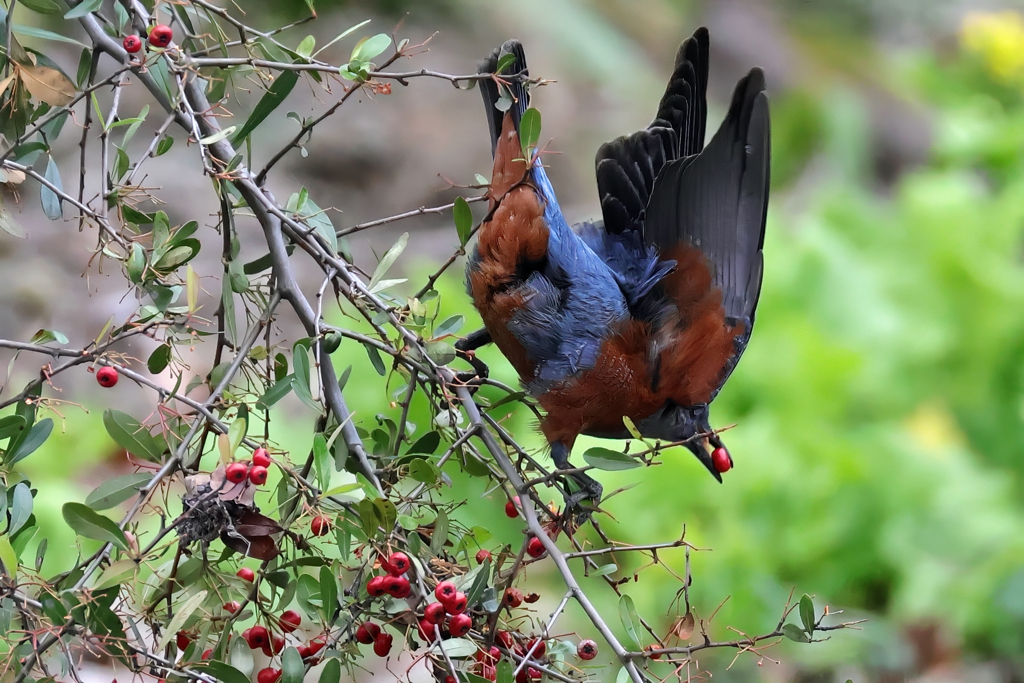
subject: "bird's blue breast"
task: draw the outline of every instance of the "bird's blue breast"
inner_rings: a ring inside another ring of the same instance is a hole
[[[524,303],[509,322],[509,328],[522,344],[536,365],[533,389],[540,390],[594,366],[606,335],[620,322],[629,317],[629,307],[614,273],[604,261],[566,222],[545,172],[538,159],[531,171],[531,180],[543,205],[544,219],[549,229],[548,247],[545,262],[527,276],[521,288]]]

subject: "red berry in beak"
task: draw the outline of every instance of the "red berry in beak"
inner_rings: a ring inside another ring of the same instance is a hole
[[[716,470],[720,473],[724,473],[728,471],[732,468],[733,464],[731,457],[728,452],[724,447],[718,447],[713,450],[712,455],[712,462]]]

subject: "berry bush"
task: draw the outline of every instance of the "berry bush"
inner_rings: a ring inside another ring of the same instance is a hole
[[[434,283],[463,256],[475,230],[471,204],[483,202],[482,179],[464,186],[466,196],[428,211],[453,215],[455,253],[417,287],[388,273],[407,243],[403,237],[373,264],[355,263],[346,239],[421,210],[339,230],[303,187],[279,202],[267,182],[286,153],[304,153],[316,126],[357,94],[385,95],[432,78],[453,83],[452,97],[465,97],[482,75],[437,73],[414,63],[424,48],[387,34],[363,35],[364,22],[341,33],[330,44],[351,44],[350,60],[340,65],[324,62],[312,36],[293,46],[278,38],[284,29],[250,27],[243,12],[201,0],[151,4],[130,0],[69,0],[64,24],[88,37],[76,69],[22,46],[7,12],[0,117],[4,139],[0,175],[19,200],[37,194],[48,219],[74,221],[97,236],[88,268],[121,277],[124,295],[138,304],[131,317],[95,326],[95,342],[77,349],[57,330],[43,330],[28,341],[0,340],[0,347],[40,361],[38,375],[20,390],[5,386],[0,398],[1,511],[0,680],[18,682],[76,676],[83,652],[102,652],[136,674],[163,680],[337,683],[379,659],[398,678],[419,665],[438,681],[635,680],[687,673],[701,649],[728,648],[756,657],[784,636],[802,643],[847,624],[826,624],[808,596],[786,605],[774,632],[716,642],[690,605],[690,575],[681,578],[671,628],[665,633],[637,613],[613,559],[619,553],[691,552],[683,537],[644,547],[617,544],[600,530],[600,512],[580,523],[547,501],[568,492],[569,482],[502,425],[507,410],[537,410],[518,389],[460,371],[453,342],[466,321],[447,312]],[[81,502],[65,502],[62,517],[79,538],[78,553],[63,553],[58,574],[41,573],[48,547],[37,539],[33,502],[37,491],[18,466],[48,439],[59,416],[63,376],[87,372],[109,393],[136,383],[152,397],[132,414],[108,408],[101,422],[136,471],[106,481]],[[176,189],[143,187],[144,172],[174,145],[187,145],[195,174],[205,176],[221,207],[214,221],[202,215],[177,225],[159,207]],[[524,533],[517,544],[498,544],[487,529],[466,524],[449,486],[455,478],[483,479]],[[260,159],[250,144],[301,81],[332,102],[316,117],[289,116],[296,126],[289,144]],[[318,417],[308,453],[286,452],[273,437],[281,400],[292,394]],[[587,469],[623,469],[654,464],[669,445],[646,443],[631,453],[596,447],[583,455]],[[538,615],[526,570],[536,563],[550,563],[565,584],[552,613]],[[357,349],[380,383],[354,387],[332,358],[342,346]],[[61,135],[79,135],[82,161],[75,180],[63,180],[51,148]],[[618,614],[600,614],[577,580],[586,573],[618,596]],[[570,603],[576,603],[591,623],[587,633],[566,633],[558,621]],[[368,416],[360,412],[360,398],[374,390],[391,396],[391,412]],[[318,270],[321,286],[308,292],[295,276],[298,262]],[[231,96],[237,86],[263,87],[248,112]],[[17,13],[48,12],[56,2],[11,2]],[[220,268],[207,273],[196,257],[215,251]],[[96,164],[103,170],[91,197],[84,173]],[[0,227],[17,237],[23,231],[5,210]],[[127,112],[128,88],[148,104]],[[77,40],[36,29],[47,40]]]

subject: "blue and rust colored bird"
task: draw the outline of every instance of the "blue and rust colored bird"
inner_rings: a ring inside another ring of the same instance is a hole
[[[459,350],[480,368],[471,351],[493,341],[516,369],[523,383],[545,411],[540,425],[558,469],[566,469],[573,444],[580,434],[611,438],[629,437],[622,418],[629,417],[644,437],[683,442],[719,481],[733,461],[709,422],[709,405],[735,367],[750,337],[762,281],[762,250],[769,190],[769,115],[763,72],[755,67],[737,84],[726,118],[710,143],[704,147],[709,42],[707,29],[700,29],[680,46],[670,82],[649,128],[604,144],[597,153],[595,168],[604,221],[567,224],[538,154],[527,162],[518,132],[529,102],[527,66],[521,43],[510,40],[484,60],[478,71],[497,75],[481,82],[495,162],[489,192],[490,210],[467,268],[468,287],[486,328],[460,341]],[[569,505],[600,498],[601,486],[590,477],[576,475],[580,490],[569,496]]]

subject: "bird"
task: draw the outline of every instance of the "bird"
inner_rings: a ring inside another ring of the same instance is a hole
[[[487,193],[489,209],[467,263],[467,288],[485,326],[456,343],[459,354],[481,368],[474,351],[493,342],[517,371],[522,384],[543,409],[540,426],[557,469],[570,469],[569,456],[578,435],[622,439],[637,431],[645,438],[683,443],[720,483],[733,458],[710,423],[709,406],[737,365],[750,339],[763,277],[763,249],[770,181],[770,119],[764,72],[755,66],[736,84],[725,120],[705,147],[710,33],[701,27],[679,46],[670,79],[649,127],[603,144],[596,153],[596,172],[602,219],[568,225],[539,154],[527,146],[540,118],[530,113],[530,81],[523,45],[509,39],[479,64],[478,73],[491,76],[480,81],[491,141],[493,172]],[[566,491],[567,508],[601,501],[602,485],[584,473],[573,473],[577,491]]]

